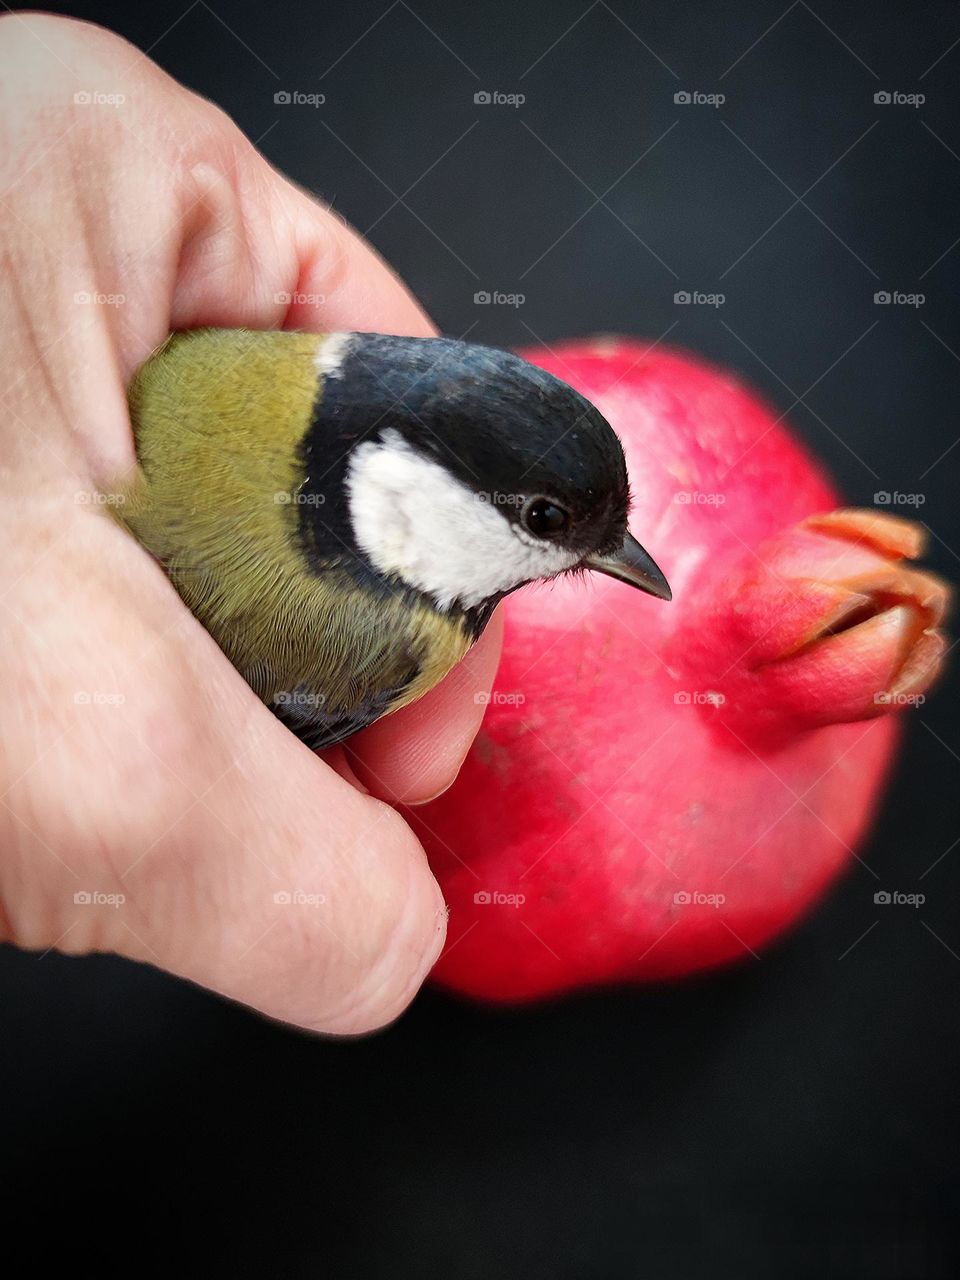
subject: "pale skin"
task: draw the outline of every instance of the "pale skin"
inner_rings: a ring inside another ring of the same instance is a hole
[[[160,966],[280,1019],[314,1030],[352,1034],[383,1026],[407,1007],[445,940],[446,907],[417,840],[388,802],[422,803],[451,784],[477,730],[500,650],[499,620],[441,685],[416,704],[380,722],[321,760],[306,749],[260,704],[180,601],[157,564],[108,517],[102,497],[135,460],[124,392],[130,375],[172,329],[212,325],[431,334],[431,323],[389,269],[339,218],[275,172],[223,112],[184,89],[121,38],[93,26],[40,14],[0,18],[0,246],[3,256],[0,449],[0,654],[0,938],[37,951],[109,951]]]

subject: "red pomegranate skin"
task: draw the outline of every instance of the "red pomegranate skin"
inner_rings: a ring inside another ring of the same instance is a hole
[[[800,916],[853,856],[876,802],[896,738],[896,710],[911,705],[934,676],[944,642],[935,627],[945,605],[945,587],[908,563],[921,547],[915,525],[870,511],[836,511],[839,498],[823,472],[767,406],[731,376],[683,355],[632,340],[602,338],[522,354],[577,388],[600,408],[623,441],[632,488],[631,529],[664,570],[675,597],[667,604],[599,575],[571,576],[517,592],[506,601],[506,647],[481,731],[455,785],[431,804],[406,811],[446,895],[451,915],[447,945],[433,973],[438,984],[487,1001],[522,1001],[588,985],[676,977],[752,955]]]

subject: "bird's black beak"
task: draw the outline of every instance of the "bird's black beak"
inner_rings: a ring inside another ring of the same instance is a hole
[[[672,600],[672,592],[664,576],[652,558],[628,532],[619,551],[609,556],[588,556],[584,562],[589,569],[605,574],[642,590],[658,598],[668,601]]]

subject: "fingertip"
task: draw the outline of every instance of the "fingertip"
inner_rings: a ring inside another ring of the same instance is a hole
[[[501,609],[497,609],[479,641],[436,687],[415,703],[373,724],[347,743],[348,760],[357,778],[371,794],[392,804],[419,805],[436,798],[453,783],[481,724],[502,648],[503,623]]]
[[[448,910],[439,887],[418,844],[410,860],[410,877],[401,897],[402,905],[396,912],[396,925],[383,933],[378,959],[367,968],[356,987],[347,992],[342,1004],[325,1011],[316,1029],[326,1034],[342,1036],[362,1036],[381,1030],[401,1016],[416,996],[438,960],[446,941]],[[404,860],[401,854],[393,860],[394,867]]]
[[[317,751],[318,757],[341,778],[349,783],[362,794],[371,794],[357,776],[347,756],[343,744]]]

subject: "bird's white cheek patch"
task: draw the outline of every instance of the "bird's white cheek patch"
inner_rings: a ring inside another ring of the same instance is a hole
[[[396,431],[386,430],[379,441],[360,444],[351,458],[346,485],[355,540],[376,568],[386,574],[395,574],[410,586],[430,594],[442,609],[459,600],[467,608],[529,580],[552,576],[575,565],[577,557],[564,549],[534,539],[516,528],[497,508],[480,499],[439,464],[413,450]]]

